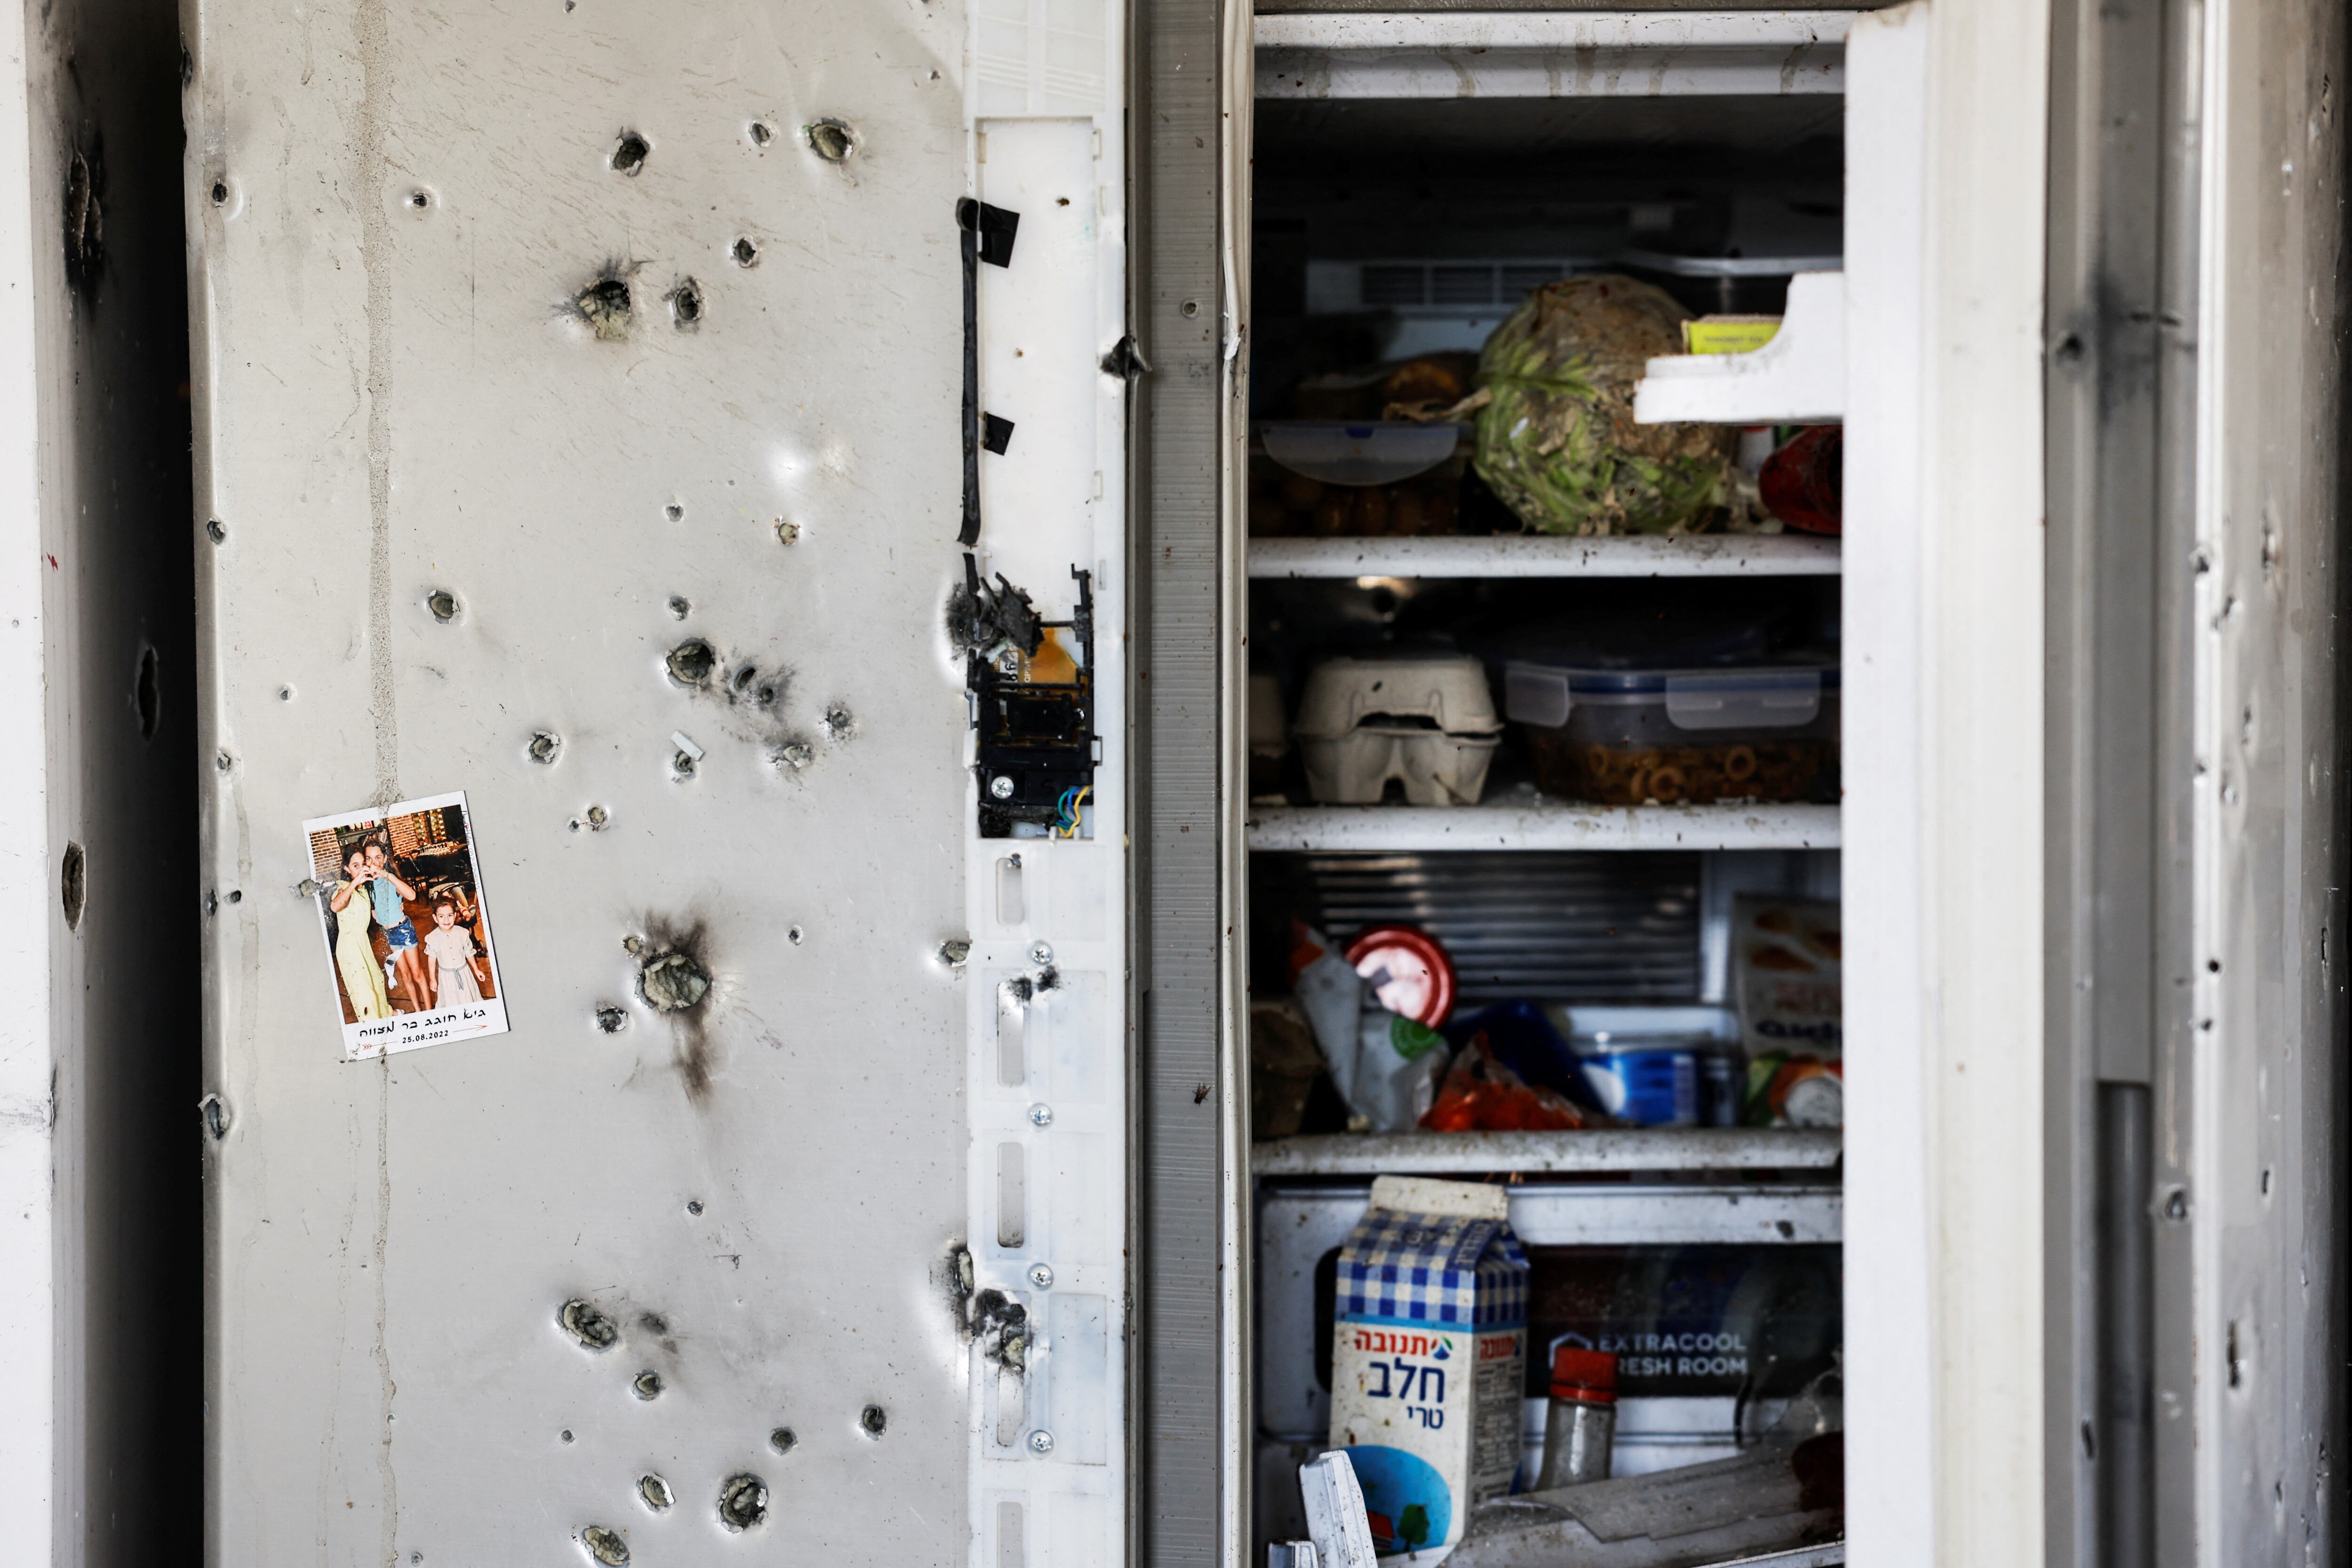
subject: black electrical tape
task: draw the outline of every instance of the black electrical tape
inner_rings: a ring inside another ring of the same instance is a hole
[[[963,291],[963,376],[962,401],[963,496],[959,543],[968,547],[976,543],[982,527],[978,456],[982,447],[982,415],[979,409],[977,331],[979,263],[983,260],[999,267],[1009,267],[1017,232],[1018,214],[964,197],[957,203]],[[989,450],[1001,454],[1011,435],[1012,424],[989,416]]]
[[[1014,422],[992,414],[983,414],[982,418],[983,426],[982,445],[986,451],[995,455],[1005,455],[1015,426]]]

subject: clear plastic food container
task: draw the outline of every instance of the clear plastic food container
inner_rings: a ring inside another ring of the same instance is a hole
[[[1644,670],[1585,667],[1515,658],[1505,665],[1506,715],[1526,727],[1541,789],[1566,797],[1617,805],[1806,800],[1833,776],[1838,755],[1840,671],[1832,658],[1802,656],[1767,664],[1717,668]]]

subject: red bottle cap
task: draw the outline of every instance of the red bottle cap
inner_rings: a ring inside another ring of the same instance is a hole
[[[1549,1390],[1553,1397],[1593,1404],[1613,1404],[1616,1398],[1617,1357],[1612,1353],[1563,1345],[1554,1350]]]

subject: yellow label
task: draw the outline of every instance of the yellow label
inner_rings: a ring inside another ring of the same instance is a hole
[[[1692,354],[1724,354],[1753,352],[1771,341],[1780,329],[1781,318],[1769,316],[1721,315],[1702,317],[1681,323],[1685,352]]]

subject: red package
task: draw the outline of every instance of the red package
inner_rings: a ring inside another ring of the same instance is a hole
[[[1759,491],[1766,509],[1789,526],[1810,532],[1834,535],[1842,534],[1843,446],[1841,426],[1820,426],[1804,430],[1769,458],[1759,476]]]
[[[1484,1032],[1472,1036],[1449,1068],[1434,1102],[1419,1124],[1425,1130],[1446,1131],[1559,1131],[1582,1129],[1598,1124],[1600,1118],[1580,1109],[1552,1089],[1530,1086],[1493,1057]]]

